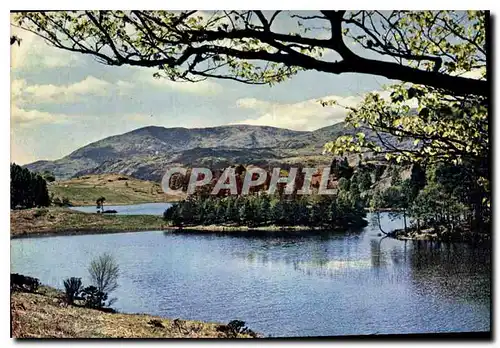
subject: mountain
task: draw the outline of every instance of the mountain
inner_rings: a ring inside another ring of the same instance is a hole
[[[300,163],[304,165],[327,164],[331,162],[331,156],[322,155],[323,144],[343,134],[354,134],[359,130],[348,128],[342,122],[313,131],[296,131],[266,126],[235,125],[204,128],[168,128],[152,126],[142,128],[123,134],[109,137],[87,145],[58,160],[52,161],[38,161],[24,166],[31,170],[39,172],[48,171],[53,172],[57,179],[64,179],[89,174],[119,173],[132,176],[140,179],[160,181],[167,167],[176,166],[204,166],[214,168],[221,168],[236,164],[251,164],[263,167]]]

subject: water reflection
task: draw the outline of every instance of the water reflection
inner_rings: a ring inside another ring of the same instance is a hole
[[[386,237],[376,238],[366,235],[359,238],[347,238],[341,243],[335,240],[335,235],[331,239],[323,238],[295,239],[268,238],[261,240],[262,248],[258,247],[249,252],[234,251],[233,255],[243,259],[249,264],[259,264],[278,269],[284,268],[310,276],[328,277],[349,282],[355,281],[361,284],[393,283],[406,282],[411,285],[415,294],[422,296],[431,295],[441,298],[470,299],[479,299],[485,303],[489,301],[490,293],[491,253],[489,248],[477,248],[462,244],[451,244],[423,241],[397,241]]]
[[[170,317],[226,322],[237,318],[245,321],[252,329],[275,336],[340,335],[354,334],[489,330],[491,269],[489,249],[480,250],[461,245],[400,241],[378,236],[378,227],[371,225],[359,232],[343,233],[320,233],[308,236],[283,234],[279,236],[268,234],[239,236],[153,232],[74,236],[11,240],[11,271],[36,276],[44,283],[61,287],[63,279],[71,276],[86,277],[89,259],[102,252],[113,252],[122,268],[116,306],[122,312],[143,312]],[[399,222],[382,215],[383,229],[399,226]]]

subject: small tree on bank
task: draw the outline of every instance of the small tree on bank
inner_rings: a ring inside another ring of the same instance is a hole
[[[107,253],[104,253],[91,261],[90,265],[88,269],[91,281],[93,285],[97,290],[97,291],[107,295],[115,290],[118,286],[117,282],[119,275],[119,267],[115,260],[113,256]]]
[[[104,213],[104,203],[106,199],[105,197],[101,196],[96,201],[96,207],[98,212]]]

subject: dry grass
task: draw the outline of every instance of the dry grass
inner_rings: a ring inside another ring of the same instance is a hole
[[[150,315],[107,313],[96,310],[72,306],[65,306],[60,294],[45,287],[36,294],[15,292],[11,294],[11,336],[17,338],[227,338],[226,334],[216,329],[221,324],[184,320],[173,320]],[[238,334],[238,338],[250,338],[250,336]]]
[[[50,193],[59,198],[67,197],[73,205],[95,205],[96,199],[102,196],[106,198],[106,204],[111,205],[130,204],[156,202],[166,202],[177,201],[183,197],[165,195],[159,183],[136,179],[129,176],[116,174],[101,174],[99,175],[89,175],[62,181],[57,181],[49,184],[48,188]]]
[[[99,233],[130,231],[159,230],[164,229],[164,222],[161,216],[145,215],[107,215],[91,213],[84,213],[71,210],[67,208],[51,208],[38,208],[18,210],[11,210],[11,237],[19,237],[33,235],[62,234]]]

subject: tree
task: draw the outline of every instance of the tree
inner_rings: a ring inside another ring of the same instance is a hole
[[[415,200],[419,192],[425,187],[426,183],[426,176],[425,169],[423,169],[421,165],[417,162],[418,163],[414,163],[411,170],[410,181],[409,183],[411,188],[411,196],[410,200],[413,201]]]
[[[357,72],[410,82],[448,91],[454,94],[488,96],[489,90],[488,82],[464,77],[456,74],[486,62],[485,40],[489,17],[486,11],[390,11],[321,11],[304,13],[283,11],[213,11],[209,12],[187,11],[66,11],[62,12],[22,12],[14,17],[13,24],[30,31],[43,38],[53,46],[70,51],[93,55],[101,62],[108,65],[128,65],[158,68],[157,76],[164,76],[173,80],[195,81],[209,77],[231,79],[247,83],[268,84],[280,82],[302,70],[314,70],[335,74]],[[277,32],[273,25],[277,22],[287,23],[294,28],[287,34]],[[334,52],[339,59],[333,60],[321,59],[325,52]],[[363,50],[362,54],[352,50],[353,42]]]
[[[48,192],[46,181],[39,175],[19,166],[14,163],[12,163],[10,168],[11,172],[10,190],[11,198],[11,208],[29,208],[47,206],[50,204],[50,198]]]
[[[82,289],[82,285],[81,278],[72,277],[63,281],[63,283],[65,290],[66,300],[69,305],[73,304],[76,297],[78,296]]]
[[[380,215],[380,209],[386,207],[385,204],[384,196],[380,189],[377,189],[372,196],[369,203],[369,207],[370,211],[376,214],[377,220],[377,224],[379,228],[379,229],[383,234],[387,235],[387,232],[386,232],[382,229]]]
[[[101,196],[96,201],[96,207],[98,212],[104,213],[104,203],[106,199],[105,197]]]
[[[393,186],[397,186],[401,184],[402,182],[401,174],[401,170],[402,168],[398,166],[392,166],[391,171],[391,185]]]
[[[90,265],[88,269],[89,273],[92,283],[96,288],[100,292],[107,294],[115,290],[118,286],[117,282],[119,275],[119,267],[112,255],[104,253],[91,261]]]
[[[362,171],[360,174],[359,181],[358,186],[359,184],[359,189],[362,193],[363,192],[370,190],[372,183],[371,175],[370,172],[366,171]]]

